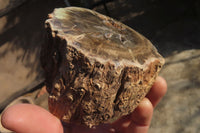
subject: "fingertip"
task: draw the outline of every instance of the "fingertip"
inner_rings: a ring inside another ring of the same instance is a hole
[[[7,109],[2,113],[1,119],[1,123],[4,128],[7,128],[8,126],[7,122],[8,123],[11,123],[7,121],[9,120],[8,117],[7,112],[9,111],[6,111]]]
[[[148,131],[150,123],[151,123],[151,121],[153,113],[153,106],[149,100],[148,98],[144,98],[140,103],[137,108],[136,108],[132,114],[132,121],[128,128],[124,131],[128,132],[141,133],[146,133]]]
[[[21,119],[15,119],[16,117],[14,116],[19,116],[15,114],[18,113],[16,109],[15,111],[16,106],[17,106],[19,105],[14,105],[12,106],[11,106],[4,110],[4,112],[2,114],[1,118],[1,122],[3,127],[9,129],[10,130],[14,130],[13,127],[14,124],[15,126],[16,120],[20,123]]]
[[[158,76],[156,79],[156,80],[149,92],[146,97],[150,100],[153,105],[153,107],[155,107],[166,93],[167,91],[167,85],[166,80],[162,77]]]
[[[132,120],[134,124],[142,126],[146,126],[150,124],[153,113],[153,106],[151,102],[150,102],[148,98],[144,98],[140,103],[137,108],[136,108],[132,114]]]
[[[151,87],[154,88],[159,88],[160,92],[160,96],[164,96],[166,94],[167,90],[167,83],[165,79],[163,77],[159,76],[156,78],[156,80],[153,86]]]

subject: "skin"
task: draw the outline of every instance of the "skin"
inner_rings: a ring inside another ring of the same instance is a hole
[[[57,118],[47,111],[39,106],[27,104],[22,104],[14,105],[6,109],[2,115],[2,119],[1,120],[2,124],[4,127],[17,133],[64,133],[62,132],[69,133],[103,133],[101,132],[108,133],[147,133],[150,125],[153,113],[153,110],[165,94],[167,90],[167,86],[166,82],[162,77],[158,77],[155,82],[150,91],[147,95],[139,105],[132,113],[128,115],[123,117],[111,124],[107,124],[101,125],[97,127],[94,129],[88,129],[88,128],[76,125],[63,125]]]

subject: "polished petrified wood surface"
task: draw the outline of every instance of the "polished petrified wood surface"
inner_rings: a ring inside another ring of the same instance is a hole
[[[47,89],[50,95],[49,98],[49,110],[64,122],[82,124],[91,127],[103,123],[108,123],[113,121],[124,115],[128,114],[133,111],[148,92],[156,78],[161,68],[164,63],[164,59],[160,55],[150,41],[140,34],[127,26],[110,18],[91,10],[74,7],[70,7],[64,8],[55,9],[53,13],[49,15],[49,19],[46,21],[47,37],[46,43],[43,47],[41,57],[42,65],[45,71]]]

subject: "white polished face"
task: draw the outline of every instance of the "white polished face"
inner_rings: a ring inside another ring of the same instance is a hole
[[[46,23],[52,23],[52,29],[57,32],[57,35],[61,36],[66,39],[68,45],[72,46],[91,57],[95,56],[95,58],[100,58],[104,60],[108,59],[108,58],[114,61],[131,62],[138,66],[145,67],[141,65],[144,65],[149,61],[146,60],[159,58],[162,60],[161,56],[157,52],[157,51],[150,41],[136,31],[125,25],[108,17],[87,9],[75,7],[69,7],[56,9],[52,15],[52,18],[46,21]]]

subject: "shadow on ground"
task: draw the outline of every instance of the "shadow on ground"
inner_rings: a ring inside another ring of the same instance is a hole
[[[117,1],[108,3],[107,5],[111,16],[120,21],[128,25],[137,31],[141,33],[153,42],[153,43],[158,49],[162,55],[167,56],[171,55],[174,51],[179,52],[188,49],[199,49],[200,47],[199,42],[200,44],[200,24],[199,26],[200,18],[200,1],[196,0],[186,1],[188,0],[169,0],[165,1],[159,0],[119,0]],[[105,13],[102,6],[100,9],[96,8],[97,11],[100,11]]]
[[[4,47],[4,48],[0,53],[0,60],[6,56],[8,52],[12,52],[14,55],[17,51],[21,50],[20,54],[16,54],[16,62],[23,62],[23,65],[27,68],[32,68],[28,74],[27,73],[27,78],[35,71],[41,72],[40,69],[40,65],[38,65],[40,50],[42,43],[44,43],[44,22],[47,17],[48,13],[52,12],[55,7],[60,7],[64,6],[64,3],[60,1],[54,1],[48,0],[44,1],[34,0],[30,0],[10,12],[9,14],[5,16],[7,21],[4,26],[2,30],[0,32],[0,45],[1,49],[4,45],[8,45]]]

